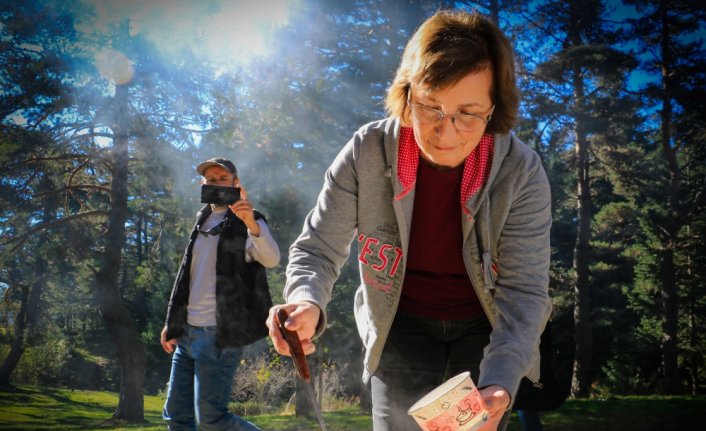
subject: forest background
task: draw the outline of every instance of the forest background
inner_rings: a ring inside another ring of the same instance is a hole
[[[557,375],[576,398],[614,394],[704,394],[706,385],[706,317],[706,215],[706,59],[703,3],[689,0],[431,2],[394,0],[298,1],[17,1],[0,0],[0,227],[0,383],[118,391],[117,419],[141,420],[144,394],[164,393],[171,361],[158,342],[174,277],[199,204],[199,179],[194,166],[212,156],[232,158],[255,206],[265,213],[284,260],[268,274],[275,302],[281,302],[288,245],[296,238],[321,186],[325,169],[360,125],[385,116],[382,102],[408,37],[423,20],[439,8],[476,9],[492,17],[511,38],[517,54],[518,83],[523,93],[520,121],[513,131],[540,155],[552,183],[553,211],[551,284],[554,363]],[[355,245],[329,305],[330,323],[312,360],[324,399],[366,403],[366,388],[361,385],[362,353],[352,314],[352,297],[358,283]],[[270,407],[287,402],[295,391],[292,367],[264,340],[249,346],[232,390],[235,402]]]

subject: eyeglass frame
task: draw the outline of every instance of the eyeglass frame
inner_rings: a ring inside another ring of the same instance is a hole
[[[494,104],[487,110],[488,114],[485,116],[478,114],[463,112],[459,109],[453,114],[446,114],[443,110],[435,108],[416,102],[411,102],[411,94],[408,94],[407,103],[410,109],[410,113],[419,121],[426,124],[438,123],[446,117],[448,117],[458,132],[473,132],[479,129],[467,130],[459,130],[455,123],[456,117],[460,114],[479,119],[484,121],[484,126],[487,126],[492,117],[495,106]],[[425,121],[414,114],[414,107],[419,107],[428,111],[436,112],[438,115],[437,119],[432,121]]]

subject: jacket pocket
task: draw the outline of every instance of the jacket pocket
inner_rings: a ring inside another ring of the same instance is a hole
[[[362,284],[357,290],[354,297],[354,315],[359,336],[365,347],[367,348],[368,344],[370,328],[370,321],[368,309],[366,306],[364,297],[365,293],[365,289]]]

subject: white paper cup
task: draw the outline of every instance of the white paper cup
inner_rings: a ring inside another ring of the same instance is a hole
[[[472,380],[469,372],[465,372],[451,378],[427,394],[409,408],[408,413],[424,431],[472,431],[477,429],[487,421],[488,415],[479,392]]]

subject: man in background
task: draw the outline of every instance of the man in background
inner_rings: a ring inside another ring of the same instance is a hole
[[[163,413],[170,430],[218,430],[259,430],[255,425],[228,411],[232,382],[241,358],[243,346],[263,338],[267,333],[265,321],[272,302],[264,268],[277,266],[280,259],[279,247],[271,235],[264,216],[252,207],[232,161],[224,158],[214,158],[200,164],[196,170],[202,177],[202,184],[239,188],[241,198],[233,202],[218,202],[205,205],[198,213],[169,301],[165,326],[161,333],[161,343],[164,351],[173,355],[169,387]]]

